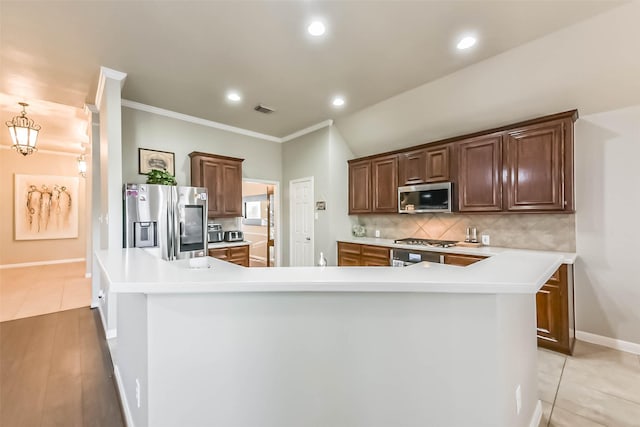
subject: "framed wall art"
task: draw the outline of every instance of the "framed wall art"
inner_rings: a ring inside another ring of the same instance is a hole
[[[172,175],[175,176],[175,154],[171,152],[160,151],[142,148],[139,148],[139,174],[146,174],[153,169],[165,170]]]
[[[78,191],[79,181],[78,177],[38,175],[27,175],[15,174],[14,211],[15,240],[64,239],[78,237]]]

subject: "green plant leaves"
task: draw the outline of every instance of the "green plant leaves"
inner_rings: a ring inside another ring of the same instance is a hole
[[[177,182],[174,176],[164,170],[157,169],[153,169],[147,173],[147,184],[173,185],[177,185]]]

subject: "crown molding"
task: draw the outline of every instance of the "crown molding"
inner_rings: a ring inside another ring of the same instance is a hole
[[[97,89],[95,99],[95,105],[98,111],[99,110],[107,78],[115,80],[120,82],[120,87],[122,88],[127,75],[126,73],[115,70],[102,66],[101,65]]]
[[[284,143],[299,137],[313,132],[322,128],[333,125],[333,120],[329,119],[324,121],[308,127],[300,130],[279,139]]]
[[[283,142],[281,138],[244,129],[205,119],[152,106],[129,100],[122,99],[122,106],[159,115],[209,127],[256,138],[278,143]]]

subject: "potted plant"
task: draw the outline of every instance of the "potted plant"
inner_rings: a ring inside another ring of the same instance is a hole
[[[177,182],[174,176],[169,173],[165,170],[156,169],[152,169],[151,171],[147,173],[147,184],[173,185],[177,185]]]

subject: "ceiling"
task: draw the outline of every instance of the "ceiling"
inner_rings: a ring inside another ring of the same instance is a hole
[[[321,121],[343,117],[408,90],[619,5],[612,1],[279,1],[219,1],[203,2],[181,1],[152,2],[136,1],[3,1],[0,5],[0,90],[3,94],[3,121],[19,112],[17,104],[8,114],[10,100],[25,100],[33,105],[31,117],[47,122],[51,106],[59,105],[63,114],[77,115],[83,104],[94,100],[100,65],[127,73],[122,98],[282,138]],[[314,16],[323,19],[327,25],[326,37],[311,39],[305,28]],[[457,51],[454,46],[465,31],[477,33],[479,44],[468,51]],[[243,94],[243,102],[230,105],[225,98],[226,91],[233,88]],[[344,94],[347,104],[339,110],[329,106],[333,95]],[[277,110],[268,116],[252,110],[260,102]],[[48,125],[43,124],[42,138]]]

